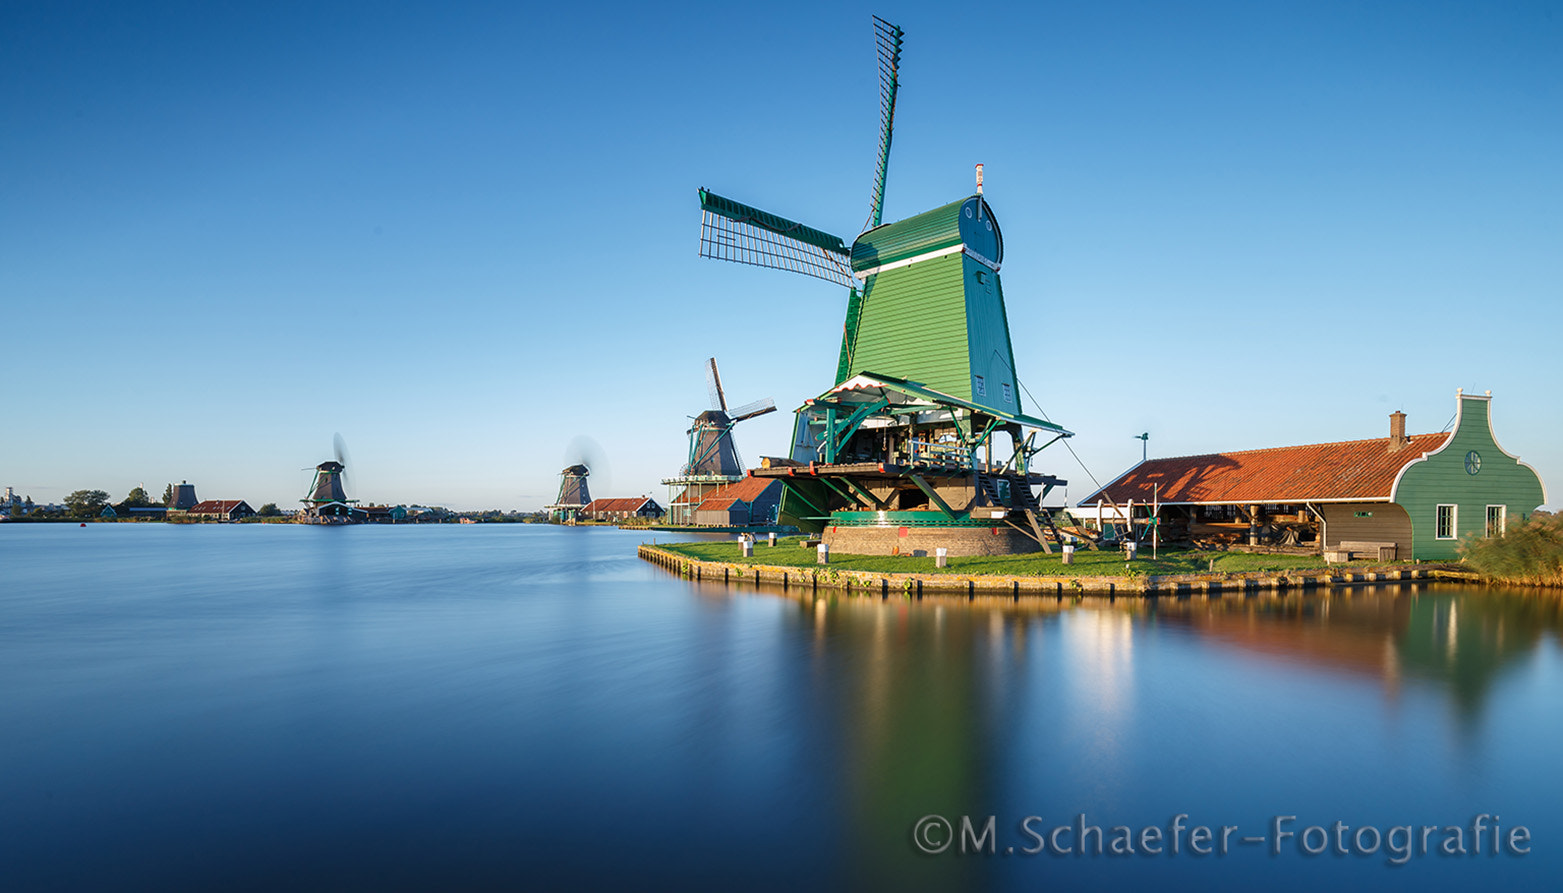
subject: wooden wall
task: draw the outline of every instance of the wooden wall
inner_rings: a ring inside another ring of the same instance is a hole
[[[1391,503],[1328,503],[1319,506],[1325,517],[1326,548],[1332,548],[1343,541],[1394,542],[1397,546],[1397,558],[1412,557],[1413,535],[1411,520],[1404,507]],[[1371,513],[1371,517],[1356,517],[1358,512]]]

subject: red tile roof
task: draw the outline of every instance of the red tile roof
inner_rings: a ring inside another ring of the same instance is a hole
[[[649,501],[647,496],[630,498],[603,498],[595,499],[582,509],[583,513],[611,512],[636,512]]]
[[[747,477],[739,481],[723,485],[707,495],[697,506],[696,511],[713,511],[729,509],[736,501],[752,503],[773,486],[781,487],[781,480],[773,478],[765,478]]]
[[[1415,435],[1400,451],[1389,452],[1388,438],[1286,447],[1149,460],[1138,465],[1079,504],[1094,504],[1099,500],[1121,504],[1129,500],[1148,502],[1155,497],[1163,503],[1294,503],[1315,500],[1387,500],[1396,475],[1408,463],[1444,445],[1449,433]]]

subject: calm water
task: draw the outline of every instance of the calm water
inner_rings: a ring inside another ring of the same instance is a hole
[[[0,528],[0,889],[859,889],[873,887],[991,890],[1082,889],[1552,889],[1563,868],[1563,674],[1558,603],[1511,592],[1431,587],[1360,590],[1340,596],[1064,603],[824,599],[682,581],[633,557],[641,534],[514,525],[321,529],[289,526],[15,525]],[[1397,868],[1386,854],[1308,856],[1289,840],[1278,855],[1235,838],[1268,834],[1274,815],[1295,815],[1294,832],[1312,825],[1466,825],[1483,812],[1531,831],[1531,855],[1414,856]],[[1180,813],[1188,825],[1239,826],[1226,855],[1134,856],[1023,855],[1038,842],[1019,823],[1044,833],[1085,813],[1084,825],[1164,828]],[[993,854],[918,854],[912,824],[925,815],[996,817]]]

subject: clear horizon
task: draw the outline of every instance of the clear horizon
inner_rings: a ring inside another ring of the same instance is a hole
[[[214,7],[176,3],[150,9],[9,4],[0,23],[0,296],[7,350],[0,485],[47,504],[81,488],[124,494],[188,480],[202,497],[295,507],[340,431],[360,501],[530,511],[552,501],[573,438],[592,437],[607,455],[592,495],[667,497],[662,484],[685,459],[688,418],[706,408],[703,361],[715,355],[733,403],[773,396],[780,410],[736,429],[744,459],[785,452],[795,406],[831,385],[844,305],[843,290],[800,276],[698,259],[698,186],[851,239],[866,217],[878,136],[871,12],[907,31],[884,219],[902,219],[970,193],[975,162],[1007,241],[1003,280],[1024,404],[1078,434],[1042,455],[1042,469],[1068,479],[1071,503],[1139,461],[1144,430],[1154,457],[1388,436],[1388,413],[1405,410],[1411,434],[1441,431],[1455,412],[1455,389],[1492,393],[1495,437],[1554,485],[1563,466],[1562,402],[1542,371],[1563,322],[1563,173],[1563,12],[1545,3],[1201,4],[994,5],[979,15],[921,3],[537,7],[502,4]]]

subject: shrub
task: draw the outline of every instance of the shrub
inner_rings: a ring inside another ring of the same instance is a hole
[[[1496,537],[1468,538],[1460,543],[1460,553],[1469,567],[1493,581],[1514,584],[1549,586],[1563,586],[1563,516],[1538,513],[1527,522],[1509,527],[1504,535]]]

